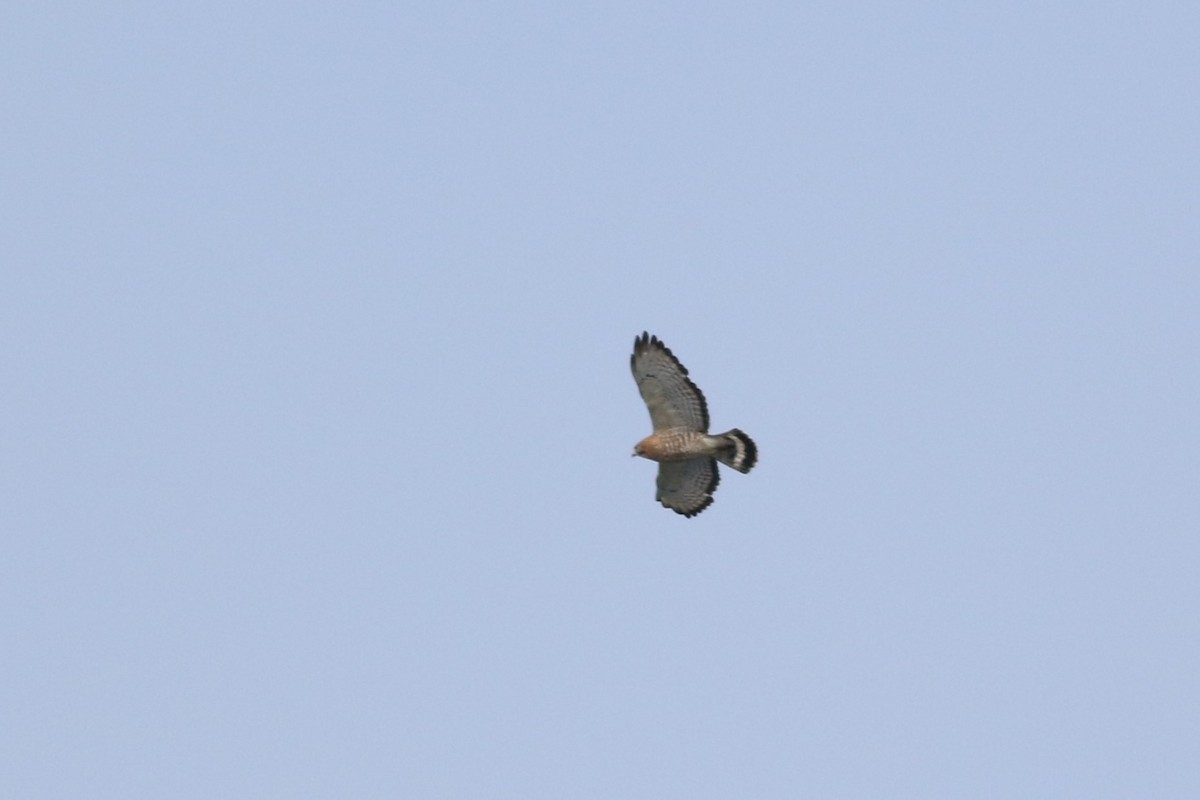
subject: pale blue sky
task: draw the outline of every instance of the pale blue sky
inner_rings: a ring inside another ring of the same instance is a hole
[[[826,4],[635,3],[17,4],[0,13],[3,97],[0,488],[0,796],[18,798],[1192,798],[1200,796],[1200,605],[1200,12],[1193,3]],[[627,368],[629,349],[642,329],[664,338],[707,394],[715,428],[742,427],[759,443],[761,463],[748,477],[726,472],[712,508],[688,521],[654,503],[653,465],[628,455],[650,425]]]

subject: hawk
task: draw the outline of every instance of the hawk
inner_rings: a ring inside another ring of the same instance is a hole
[[[710,505],[719,481],[717,461],[743,473],[748,473],[757,463],[757,448],[753,441],[738,428],[716,435],[708,435],[709,419],[706,401],[701,391],[688,377],[688,371],[659,339],[645,332],[635,340],[631,363],[632,373],[649,411],[654,432],[636,444],[633,455],[659,462],[656,499],[664,506],[686,517],[696,516]]]

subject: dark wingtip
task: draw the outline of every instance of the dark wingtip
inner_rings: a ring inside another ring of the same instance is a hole
[[[633,352],[635,356],[645,351],[654,339],[651,335],[644,331],[640,336],[635,336]]]
[[[695,508],[686,511],[679,509],[673,508],[664,504],[665,507],[686,518],[691,518],[698,515],[712,505],[714,498],[710,495],[702,504]]]

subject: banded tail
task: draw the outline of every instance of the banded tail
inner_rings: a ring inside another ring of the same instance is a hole
[[[754,442],[743,432],[739,429],[733,429],[725,433],[719,434],[717,438],[724,439],[723,443],[716,454],[716,458],[722,463],[742,473],[748,473],[755,465],[757,461],[757,448]]]

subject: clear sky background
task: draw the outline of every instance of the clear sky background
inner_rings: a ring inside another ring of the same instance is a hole
[[[0,14],[3,103],[0,443],[0,796],[15,798],[1196,798],[1200,793],[1200,13],[1194,3],[442,3],[12,3]],[[689,521],[654,502],[654,465],[629,454],[650,424],[627,367],[633,338],[645,329],[665,339],[707,394],[715,428],[743,427],[760,445],[753,474],[725,473],[713,507]]]

